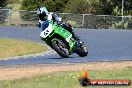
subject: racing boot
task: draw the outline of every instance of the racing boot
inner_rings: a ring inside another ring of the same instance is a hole
[[[83,43],[78,35],[76,35],[72,30],[72,35],[75,40],[77,41],[76,44],[78,46],[82,45]]]
[[[65,23],[62,25],[63,27],[64,28],[72,34],[73,38],[77,41],[77,45],[80,44],[84,43],[83,42],[82,43],[79,37],[79,36],[74,33],[73,28],[69,23]]]

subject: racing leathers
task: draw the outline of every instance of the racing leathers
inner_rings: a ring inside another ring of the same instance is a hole
[[[43,32],[48,26],[49,25],[49,21],[53,20],[53,22],[54,22],[58,25],[62,25],[62,27],[71,33],[73,37],[76,41],[79,41],[79,38],[74,32],[71,25],[67,23],[63,23],[62,18],[58,17],[55,13],[51,13],[49,14],[45,17],[38,17],[40,18],[39,23],[39,28],[40,26]]]

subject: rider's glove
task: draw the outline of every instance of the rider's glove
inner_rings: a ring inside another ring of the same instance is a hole
[[[35,25],[38,27],[41,28],[41,23],[39,23]]]
[[[57,25],[60,25],[64,22],[61,21],[57,21]]]
[[[62,22],[62,18],[59,17],[55,20],[57,21],[57,25],[62,25],[63,21]]]
[[[38,24],[36,26],[40,28],[41,26],[41,21],[39,20]]]

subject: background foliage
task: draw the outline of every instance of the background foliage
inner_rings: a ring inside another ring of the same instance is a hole
[[[113,15],[120,16],[121,14],[122,5],[121,7],[122,0],[23,0],[22,7],[21,9],[28,10],[35,10],[39,7],[43,6],[47,7],[49,11],[54,12],[60,12],[77,13],[85,13],[96,14],[100,15],[98,14],[105,15]],[[124,0],[124,14],[127,15],[132,15],[132,1],[130,0]]]
[[[7,0],[0,0],[0,7],[5,7],[7,4]]]
[[[98,14],[105,15],[111,15],[120,16],[121,14],[122,4],[122,0],[23,0],[22,5],[23,6],[19,9],[28,10],[35,10],[39,7],[43,6],[47,7],[50,12],[61,12],[78,13],[85,13],[96,14],[100,15]],[[124,15],[132,15],[132,0],[124,0]],[[4,7],[9,3],[7,2],[11,0],[1,0],[0,3],[0,7]]]
[[[54,12],[63,12],[64,7],[65,9],[66,3],[69,1],[67,0],[24,0],[22,4],[22,8],[20,9],[29,10],[35,10],[39,7],[40,7],[44,6],[48,8],[49,11]]]
[[[38,7],[44,6],[47,7],[50,12],[69,13],[73,13],[72,15],[68,14],[64,15],[65,14],[59,14],[66,22],[73,23],[73,25],[78,25],[79,27],[83,24],[82,19],[83,21],[83,16],[80,14],[85,14],[84,27],[85,25],[90,28],[92,27],[99,28],[105,28],[118,26],[120,28],[126,28],[131,25],[132,22],[131,17],[121,18],[123,17],[113,17],[116,16],[121,16],[122,2],[122,0],[1,0],[0,3],[0,7],[5,7],[10,6],[12,10],[20,10],[18,9],[25,10],[30,10],[28,11],[19,11],[18,13],[14,11],[14,12],[11,13],[13,18],[16,18],[20,20],[22,24],[25,21],[29,21],[34,22],[38,21],[38,16],[37,16],[35,11],[36,11]],[[124,0],[124,14],[125,16],[130,15],[132,15],[132,0]],[[5,22],[9,11],[5,12],[7,10],[1,10],[0,13],[0,21]],[[99,15],[112,15],[112,17],[107,17],[101,16],[103,17],[96,16]],[[94,15],[90,15],[91,14],[95,14]],[[31,11],[35,10],[34,11],[34,12]],[[90,14],[89,15],[85,15],[88,14]],[[123,27],[121,26],[124,25]],[[19,8],[20,7],[22,8]],[[89,20],[90,19],[92,20]]]

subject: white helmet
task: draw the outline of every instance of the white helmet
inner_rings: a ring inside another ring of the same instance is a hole
[[[46,16],[48,15],[48,11],[46,7],[40,7],[37,11],[38,16],[39,15]]]

